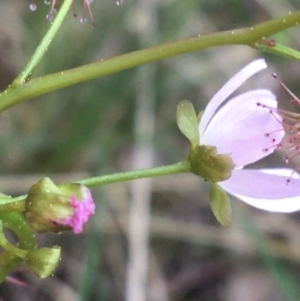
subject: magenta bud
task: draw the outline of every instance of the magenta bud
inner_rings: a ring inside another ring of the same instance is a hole
[[[72,229],[75,234],[80,234],[83,230],[83,224],[87,222],[91,215],[95,214],[95,205],[90,190],[83,185],[75,183],[68,184],[56,185],[48,178],[43,178],[30,188],[26,200],[25,213],[25,217],[30,226],[39,232],[59,232]]]

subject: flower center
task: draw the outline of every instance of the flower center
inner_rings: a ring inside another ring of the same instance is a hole
[[[291,160],[297,157],[300,153],[300,114],[268,106],[258,101],[257,106],[268,109],[270,113],[278,122],[281,127],[274,131],[269,133],[264,133],[265,137],[270,137],[274,132],[284,131],[286,135],[284,139],[280,142],[276,143],[275,139],[272,140],[273,144],[271,148],[264,148],[263,151],[266,152],[273,148],[274,149],[278,149],[287,152],[283,159],[286,164],[290,163]],[[291,103],[294,105],[300,106],[300,99],[288,89],[288,87],[278,78],[276,74],[272,74],[272,77],[277,80],[278,80],[281,85],[288,93],[292,98]],[[300,168],[300,163],[295,167],[290,176],[286,181],[286,185],[290,183],[293,176]],[[282,117],[282,121],[278,116],[278,115]]]

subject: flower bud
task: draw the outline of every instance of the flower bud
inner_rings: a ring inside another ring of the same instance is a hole
[[[45,278],[51,275],[56,269],[61,258],[61,249],[59,246],[55,246],[51,248],[42,248],[32,251],[29,252],[26,258],[26,262],[30,270],[34,273],[39,277],[41,278]]]
[[[74,183],[68,184],[56,185],[48,178],[43,178],[30,188],[26,199],[25,210],[25,217],[30,226],[39,232],[59,232],[72,229],[75,234],[81,233],[83,230],[83,225],[95,211],[95,205],[89,189],[81,184]]]

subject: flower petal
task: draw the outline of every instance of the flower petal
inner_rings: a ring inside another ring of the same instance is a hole
[[[250,205],[257,208],[274,212],[292,212],[300,210],[300,181],[299,174],[294,173],[289,185],[286,184],[286,180],[292,175],[293,171],[289,169],[265,169],[261,170],[237,170],[233,171],[231,178],[218,184],[229,193],[240,199]]]
[[[224,101],[229,96],[240,86],[248,79],[256,73],[268,67],[263,59],[259,59],[252,62],[245,67],[231,78],[214,96],[207,105],[203,114],[201,120],[199,127],[200,133],[200,138],[201,138],[207,126],[213,115]]]
[[[230,154],[236,166],[236,167],[243,166],[256,161],[268,155],[274,151],[273,145],[280,143],[284,135],[284,131],[281,131],[282,127],[280,123],[281,117],[276,115],[275,111],[272,115],[268,109],[257,105],[258,101],[268,106],[276,108],[277,102],[274,95],[269,90],[254,90],[238,96],[229,101],[226,105],[219,110],[210,123],[201,139],[201,143],[205,145],[212,145],[217,147],[218,153],[223,154]],[[268,133],[270,134],[268,137],[264,136]]]
[[[74,214],[71,216],[57,221],[58,223],[62,225],[66,225],[70,226],[75,234],[80,234],[83,230],[83,224],[87,222],[89,220],[90,216],[94,214],[95,212],[96,207],[90,191],[87,187],[84,187],[85,192],[84,199],[82,200],[78,200],[75,195],[71,196],[71,204],[74,210]]]

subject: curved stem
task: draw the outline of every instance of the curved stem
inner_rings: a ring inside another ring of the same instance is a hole
[[[14,256],[19,257],[23,259],[25,259],[27,254],[27,251],[16,247],[13,245],[7,240],[3,231],[3,224],[1,220],[0,223],[0,244],[2,248]]]
[[[65,0],[62,5],[57,15],[54,20],[51,24],[50,28],[40,43],[32,56],[22,71],[14,81],[11,85],[17,85],[23,83],[30,78],[37,67],[39,63],[48,49],[49,46],[59,29],[64,19],[72,4],[73,0]]]
[[[0,214],[0,219],[2,222],[4,227],[6,227],[10,229],[17,235],[18,239],[18,247],[23,250],[27,251],[31,251],[36,249],[36,242],[33,234],[31,229],[25,221],[23,217],[20,213],[14,212],[9,212],[11,213]],[[17,256],[11,255],[13,254],[6,252],[0,253],[0,283],[4,281],[6,276],[18,266],[23,260],[23,259]],[[18,255],[22,255],[21,253]]]
[[[253,47],[262,39],[266,37],[291,27],[297,26],[300,21],[300,10],[290,14],[252,27],[216,33],[177,41],[133,52],[99,62],[45,76],[39,77],[21,85],[14,85],[10,87],[0,95],[0,112],[30,98],[72,85],[102,76],[110,74],[140,65],[185,53],[217,46],[238,44]]]

